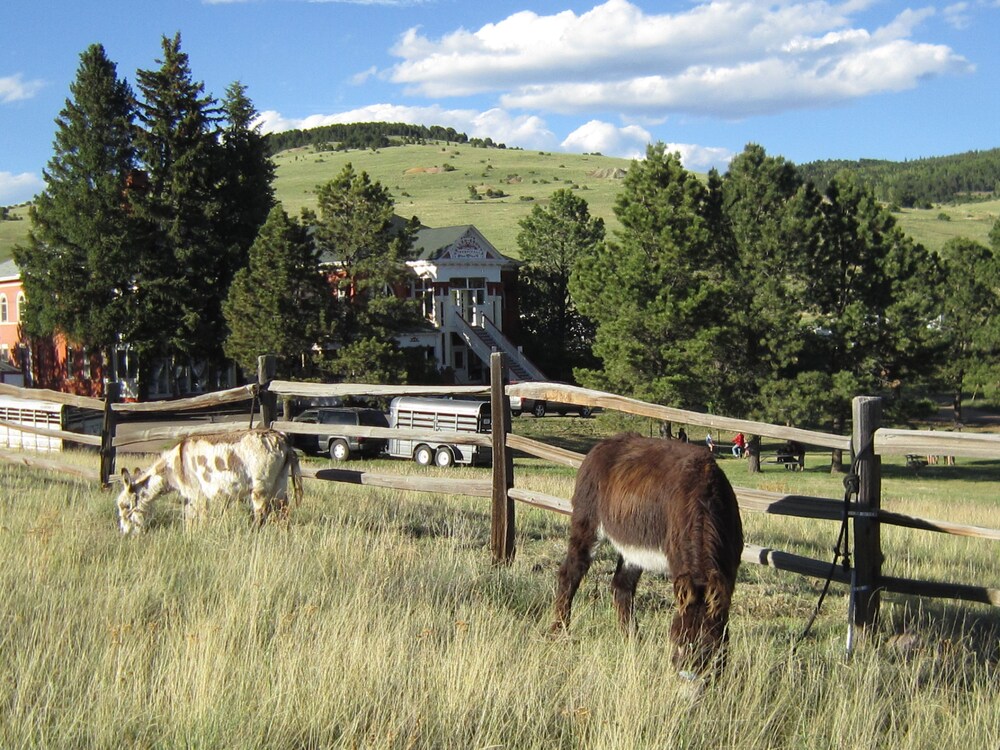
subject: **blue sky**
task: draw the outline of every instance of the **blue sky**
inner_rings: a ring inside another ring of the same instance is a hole
[[[646,0],[526,0],[486,2],[476,0],[5,0],[0,16],[0,206],[27,200],[43,187],[42,171],[51,155],[54,124],[78,69],[80,53],[91,43],[102,43],[121,76],[134,85],[136,69],[156,69],[162,37],[179,31],[195,77],[218,99],[233,80],[245,84],[267,131],[340,122],[383,120],[440,125],[528,149],[641,156],[647,142],[663,141],[681,153],[688,169],[721,168],[750,141],[797,163],[826,158],[911,159],[1000,146],[1000,0],[901,3],[888,0],[732,0],[677,2]]]

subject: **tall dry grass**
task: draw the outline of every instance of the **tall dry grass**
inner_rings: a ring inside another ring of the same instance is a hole
[[[556,570],[564,550],[565,518],[518,508],[518,554],[512,567],[490,566],[486,501],[309,482],[305,502],[288,521],[253,532],[237,507],[195,530],[182,528],[176,502],[162,501],[146,536],[124,540],[116,531],[112,494],[19,468],[0,466],[0,747],[395,748],[894,748],[997,747],[1000,743],[1000,703],[997,686],[998,617],[984,607],[886,597],[882,625],[846,660],[846,598],[834,587],[809,638],[793,646],[816,601],[820,582],[744,565],[734,604],[730,661],[725,677],[699,694],[673,675],[666,643],[672,606],[669,585],[656,577],[643,577],[637,604],[642,637],[630,642],[619,636],[607,588],[615,560],[603,549],[582,587],[570,636],[551,640],[547,633]],[[942,579],[959,573],[997,584],[996,546],[907,533],[885,535],[894,575],[917,569]],[[748,541],[825,555],[837,532],[834,524],[745,515]],[[568,497],[572,479],[567,471],[518,468],[536,489]],[[769,471],[759,481],[836,485],[839,480],[811,471],[799,478]],[[984,498],[973,502],[995,517],[995,507]],[[743,467],[723,461],[731,473]]]

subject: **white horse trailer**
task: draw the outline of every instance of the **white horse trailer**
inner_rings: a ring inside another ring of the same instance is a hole
[[[45,452],[61,451],[65,445],[61,438],[21,431],[14,426],[8,428],[5,423],[46,430],[76,432],[92,435],[100,434],[102,414],[96,411],[46,401],[0,396],[0,449],[12,449]]]
[[[486,434],[491,433],[491,414],[489,401],[436,398],[396,397],[390,403],[390,427],[452,433],[459,432]],[[445,467],[455,464],[476,465],[488,465],[492,459],[491,449],[486,446],[439,441],[432,439],[390,438],[388,445],[389,456],[411,459],[422,465],[434,464]]]

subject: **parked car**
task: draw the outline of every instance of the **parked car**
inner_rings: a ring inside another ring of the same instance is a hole
[[[297,416],[292,421],[332,426],[331,432],[318,435],[295,435],[294,445],[309,453],[328,454],[333,461],[345,461],[353,457],[376,457],[385,451],[388,441],[384,438],[375,438],[345,435],[336,431],[336,426],[350,425],[388,428],[389,424],[385,414],[377,409],[354,407],[309,408]]]
[[[562,403],[530,398],[511,397],[511,410],[514,416],[518,416],[525,412],[537,417],[543,417],[547,414],[556,413],[562,416],[573,413],[583,417],[589,417],[594,412],[590,406]]]

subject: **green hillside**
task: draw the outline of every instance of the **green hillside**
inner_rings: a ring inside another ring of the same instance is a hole
[[[29,230],[28,211],[26,205],[10,209],[11,220],[0,221],[0,261],[10,258],[15,245],[23,241],[27,236]]]
[[[391,191],[396,203],[396,212],[407,218],[415,215],[426,225],[435,227],[473,223],[502,253],[517,256],[516,241],[519,220],[561,187],[577,190],[588,203],[592,214],[603,217],[610,227],[614,224],[613,205],[629,160],[595,155],[578,155],[510,149],[488,149],[462,145],[435,144],[398,146],[381,150],[317,151],[311,146],[284,151],[274,156],[277,167],[276,192],[288,212],[296,216],[303,207],[315,207],[315,187],[335,176],[347,162],[358,171],[364,171]],[[482,199],[472,200],[469,186],[474,186]],[[504,197],[486,197],[489,190]]]
[[[282,151],[274,157],[277,167],[276,194],[289,213],[297,216],[303,207],[315,207],[315,187],[334,177],[348,161],[391,190],[399,214],[408,217],[415,215],[425,224],[434,227],[474,223],[501,252],[517,258],[518,221],[559,188],[572,188],[588,202],[592,214],[603,218],[611,230],[617,225],[612,208],[629,160],[610,157],[521,150],[476,148],[472,144],[406,145],[374,150],[330,151],[307,146]],[[951,237],[962,236],[986,243],[990,229],[1000,214],[1000,199],[922,209],[905,209],[895,215],[906,232],[930,249],[938,249]],[[23,240],[29,227],[27,221],[0,221],[0,260],[9,258],[14,244]],[[482,200],[471,200],[470,186],[474,186]],[[22,207],[11,212],[26,219],[27,210]],[[488,191],[504,197],[486,197]]]

